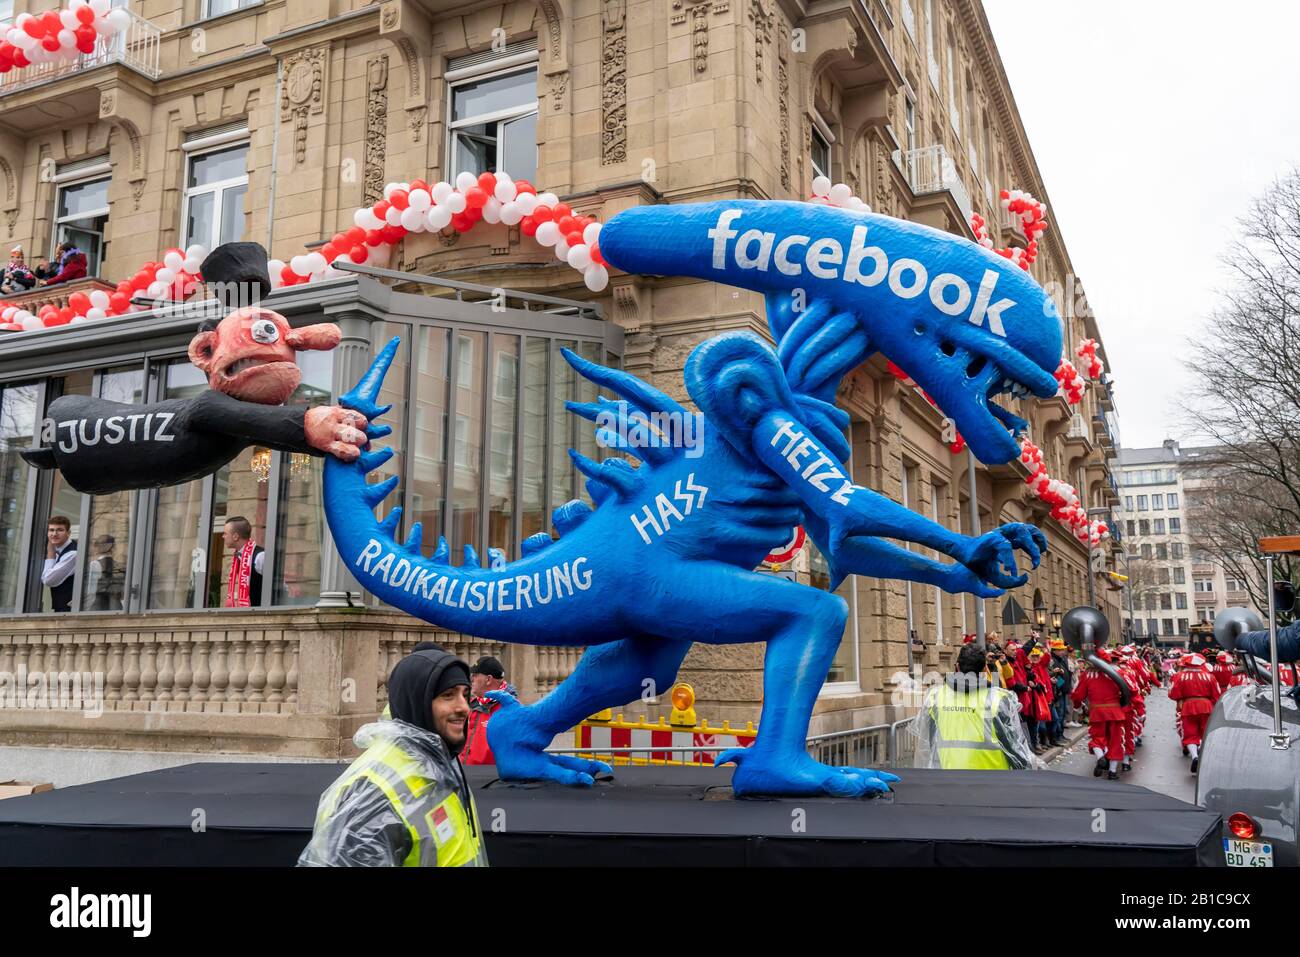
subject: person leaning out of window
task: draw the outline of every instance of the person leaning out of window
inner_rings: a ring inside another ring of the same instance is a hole
[[[43,271],[47,275],[39,280],[39,286],[48,286],[65,283],[77,279],[86,278],[88,271],[88,263],[86,255],[76,245],[70,238],[56,247],[53,263]]]
[[[50,590],[51,610],[57,612],[70,612],[74,586],[74,574],[76,559],[77,542],[70,537],[70,518],[60,515],[50,517],[47,526],[47,548],[41,574],[41,583]]]

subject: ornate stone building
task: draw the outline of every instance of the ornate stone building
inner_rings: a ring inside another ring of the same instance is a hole
[[[496,164],[601,220],[632,205],[730,198],[803,198],[819,173],[846,183],[877,210],[968,236],[970,212],[986,217],[998,245],[1025,243],[996,201],[1000,188],[1021,188],[1050,203],[987,22],[977,0],[132,0],[128,38],[74,68],[14,71],[0,79],[0,219],[6,240],[46,254],[69,233],[91,251],[92,269],[116,282],[158,256],[163,248],[200,241],[258,240],[283,260],[351,225],[353,210],[380,197],[386,181],[446,178]],[[219,605],[220,566],[199,555],[196,574],[218,582],[208,599],[190,583],[161,615],[141,596],[127,597],[126,616],[73,615],[89,647],[86,660],[111,668],[113,645],[169,642],[169,682],[193,682],[197,647],[235,641],[257,656],[264,685],[272,641],[279,685],[274,708],[262,697],[218,709],[156,692],[128,699],[107,733],[0,710],[0,744],[328,756],[346,751],[350,729],[381,706],[384,665],[420,628],[400,638],[383,612],[342,630],[338,612],[306,607],[329,575],[299,568],[299,581],[268,585],[269,606],[290,594],[295,606],[256,612],[175,612]],[[684,357],[702,339],[726,329],[765,329],[762,298],[712,283],[616,274],[600,297],[516,227],[482,224],[466,234],[410,237],[395,253],[395,268],[488,286],[592,301],[617,336],[623,366],[680,398]],[[931,588],[853,579],[840,588],[854,612],[815,719],[814,731],[872,725],[902,714],[890,701],[900,671],[942,669],[977,616],[976,603]],[[842,389],[841,404],[851,411],[854,478],[941,522],[967,533],[971,529],[966,455],[949,452],[939,413],[890,374],[879,357],[865,364]],[[980,529],[1013,519],[1041,523],[1052,551],[1027,585],[1013,596],[1023,612],[1089,602],[1089,593],[1119,626],[1119,595],[1089,573],[1089,553],[1029,493],[1019,464],[975,470]],[[1114,410],[1108,388],[1094,383],[1079,407],[1062,399],[1019,403],[1052,474],[1076,484],[1095,518],[1118,500],[1109,468]],[[699,713],[715,721],[757,719],[761,699],[761,647],[697,647],[687,659],[683,677],[696,687]],[[0,668],[64,638],[70,619],[39,614],[25,566],[11,568],[0,608],[30,613],[0,620]],[[1049,229],[1033,268],[1034,277],[1054,292],[1070,353],[1081,338],[1101,339],[1061,235]],[[552,686],[572,667],[571,655],[546,649],[509,649],[509,665],[528,698]],[[197,492],[195,510],[208,523],[258,496],[248,470]],[[527,442],[519,443],[523,519],[496,534],[485,519],[478,544],[512,548],[529,527]],[[147,592],[157,554],[174,555],[182,580],[190,547],[158,544],[133,564]],[[323,700],[358,655],[369,662],[351,703]],[[179,325],[141,359],[147,383],[159,359],[184,355]],[[461,445],[460,420],[439,451],[411,450],[415,461],[445,462]],[[422,401],[425,378],[440,374],[430,351],[416,361],[412,415]],[[807,550],[794,564],[806,581],[825,583],[825,562]],[[1018,619],[1005,599],[984,603],[990,631]],[[57,488],[22,492],[41,518],[59,503]],[[94,370],[107,354],[78,340],[73,367]],[[297,555],[329,551],[323,530],[314,525]],[[551,476],[536,514],[575,478]],[[0,366],[0,390],[33,370]],[[297,464],[269,456],[262,466],[276,478]],[[20,527],[7,544],[27,536],[29,550],[41,529]],[[295,732],[281,736],[276,721],[294,711]],[[92,521],[98,504],[66,499]],[[307,521],[280,517],[281,533]],[[628,709],[666,713],[659,703]]]

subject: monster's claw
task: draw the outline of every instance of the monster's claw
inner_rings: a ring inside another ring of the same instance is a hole
[[[1024,551],[1029,557],[1034,568],[1038,568],[1041,558],[1041,550],[1034,534],[1038,530],[1024,523],[1010,523],[1001,527],[1002,532],[1014,547]],[[1039,531],[1037,537],[1043,541],[1043,550],[1045,550],[1045,541]]]
[[[867,794],[888,792],[890,782],[898,780],[897,776],[888,773],[848,767],[836,767],[819,763],[804,752],[792,759],[773,756],[752,748],[734,748],[719,753],[715,759],[715,767],[733,762],[737,767],[732,780],[733,791],[739,796],[754,794],[816,795],[821,794],[843,797],[859,797]]]
[[[734,763],[739,766],[741,757],[747,753],[748,748],[736,748],[728,749],[718,753],[715,757],[714,762],[715,767],[721,766],[730,763]]]

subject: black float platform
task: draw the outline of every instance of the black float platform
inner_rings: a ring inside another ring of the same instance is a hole
[[[1019,865],[1186,866],[1222,864],[1220,815],[1139,787],[1051,772],[953,772],[907,769],[891,795],[860,800],[826,798],[734,799],[729,787],[731,768],[621,768],[616,779],[584,791],[549,785],[506,785],[497,780],[493,768],[467,768],[492,865],[673,866],[925,866]],[[31,865],[292,865],[308,839],[319,795],[345,765],[324,764],[200,763],[0,801],[0,866]],[[204,830],[193,825],[201,810]]]

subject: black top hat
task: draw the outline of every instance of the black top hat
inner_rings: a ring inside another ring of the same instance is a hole
[[[271,289],[271,282],[267,267],[267,252],[261,244],[254,242],[233,242],[219,245],[201,263],[201,273],[208,289],[222,304],[227,312],[259,302]],[[209,317],[200,324],[200,332],[215,328],[219,320]]]

